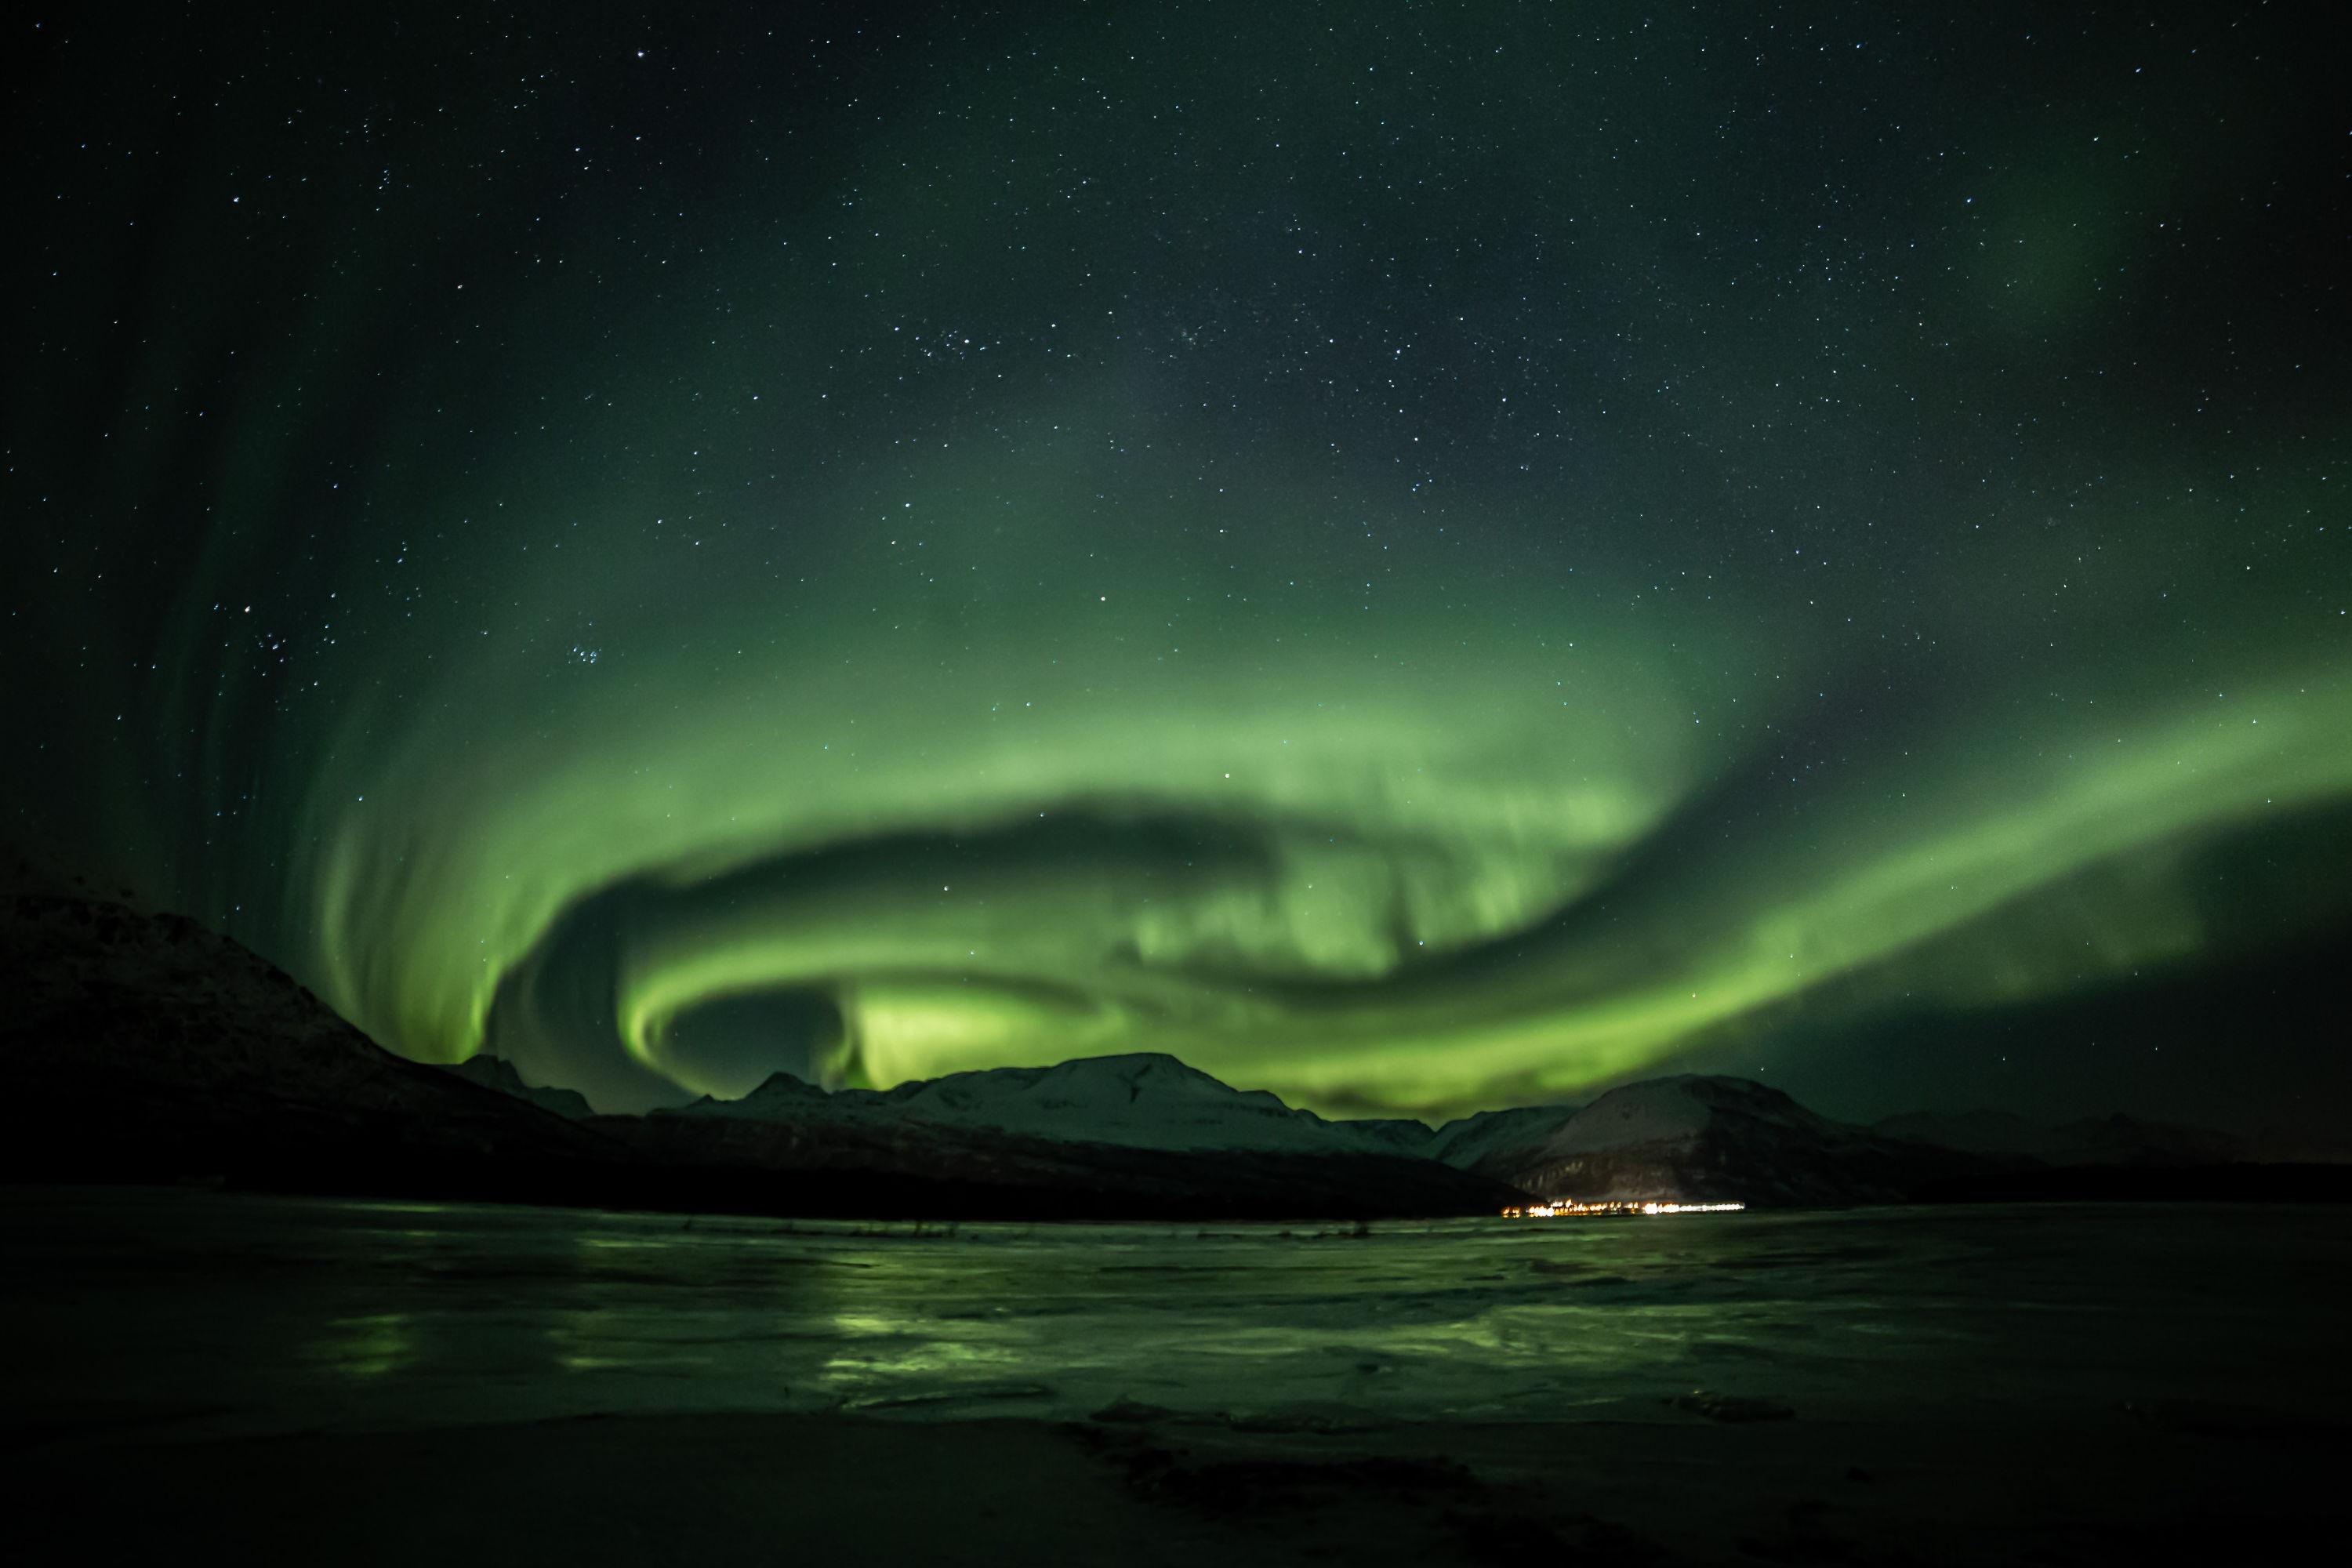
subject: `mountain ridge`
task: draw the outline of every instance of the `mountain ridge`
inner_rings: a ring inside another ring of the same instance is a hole
[[[972,1070],[902,1083],[884,1090],[853,1089],[827,1091],[780,1071],[737,1100],[706,1097],[680,1109],[650,1114],[693,1119],[870,1121],[877,1117],[911,1116],[931,1122],[1136,1148],[1276,1150],[1305,1153],[1419,1153],[1397,1141],[1391,1123],[1335,1121],[1288,1105],[1269,1091],[1238,1089],[1166,1053],[1136,1052],[1069,1059],[1047,1068],[1014,1067]],[[1085,1119],[1083,1135],[1067,1131],[1073,1117]]]
[[[2117,1116],[2046,1127],[2004,1113],[1911,1114],[1864,1126],[1834,1121],[1760,1082],[1720,1076],[1675,1074],[1614,1088],[1585,1103],[1490,1110],[1444,1123],[1330,1121],[1264,1090],[1240,1090],[1167,1054],[1138,1052],[831,1092],[779,1072],[744,1096],[635,1117],[599,1116],[574,1089],[530,1084],[496,1056],[434,1068],[384,1051],[273,964],[198,923],[91,893],[23,884],[0,897],[0,956],[25,977],[0,1047],[12,1051],[21,1092],[0,1108],[0,1172],[39,1180],[220,1177],[246,1184],[787,1212],[1230,1215],[1488,1214],[1521,1196],[1729,1201],[1765,1205],[1905,1202],[1925,1195],[2034,1195],[2057,1171],[2105,1172],[2067,1190],[2132,1196],[2154,1172],[2215,1170],[2244,1151],[2221,1135]]]
[[[19,1091],[0,1102],[0,1180],[183,1182],[279,1191],[803,1215],[1042,1218],[1356,1218],[1490,1214],[1519,1194],[1480,1175],[1391,1153],[1255,1148],[1148,1148],[1039,1137],[902,1114],[776,1129],[720,1119],[595,1117],[574,1090],[530,1085],[495,1056],[440,1068],[386,1052],[275,964],[184,916],[162,914],[75,886],[59,891],[20,876],[16,891],[0,890],[0,965],[23,977],[0,1037]],[[1038,1081],[1086,1089],[1101,1075],[1070,1068],[1034,1070]],[[1172,1063],[1151,1070],[1201,1096],[1209,1078]],[[1247,1109],[1280,1122],[1292,1114],[1267,1095]]]

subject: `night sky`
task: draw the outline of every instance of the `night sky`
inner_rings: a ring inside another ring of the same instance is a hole
[[[461,8],[108,9],[9,23],[2,836],[193,912],[281,963],[387,1047],[444,1062],[488,1047],[614,1110],[746,1089],[775,1068],[851,1085],[1147,1048],[1327,1111],[1445,1115],[1687,1068],[1757,1075],[1836,1115],[1991,1104],[2053,1117],[2120,1110],[2300,1135],[2341,1126],[2352,887],[2352,123],[2320,9],[1363,5]]]

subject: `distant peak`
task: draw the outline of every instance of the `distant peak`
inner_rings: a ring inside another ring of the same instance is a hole
[[[1595,1106],[1618,1097],[1644,1098],[1676,1092],[1709,1103],[1756,1101],[1794,1105],[1798,1103],[1786,1092],[1752,1079],[1729,1075],[1680,1074],[1645,1079],[1619,1086],[1594,1100]]]
[[[780,1069],[772,1073],[743,1098],[749,1099],[757,1096],[793,1096],[824,1092],[790,1072]]]
[[[1210,1077],[1184,1063],[1180,1058],[1166,1053],[1137,1052],[1074,1058],[1057,1064],[1052,1070],[1057,1073],[1102,1074],[1129,1078],[1150,1074],[1172,1073],[1189,1077]]]

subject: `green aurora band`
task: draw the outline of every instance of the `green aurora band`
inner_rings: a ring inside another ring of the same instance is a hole
[[[1606,931],[1550,929],[1680,810],[1753,759],[1741,732],[1797,727],[1820,693],[1776,694],[1769,675],[1661,683],[1675,650],[1643,647],[1636,619],[1595,605],[1581,617],[1490,587],[1476,638],[1430,637],[1351,636],[1343,603],[1307,612],[1328,629],[1285,655],[1286,620],[1194,656],[1155,636],[1183,610],[1136,567],[1104,574],[1123,606],[1061,628],[1046,658],[986,658],[970,628],[924,629],[919,604],[867,610],[906,617],[887,646],[779,691],[775,663],[717,657],[701,637],[622,684],[602,667],[579,670],[560,696],[519,669],[530,707],[442,708],[457,733],[517,731],[452,749],[445,730],[366,764],[368,798],[320,792],[313,887],[329,994],[373,1030],[426,1054],[462,1055],[481,1042],[498,987],[570,904],[634,876],[681,888],[849,842],[908,842],[886,875],[776,885],[631,934],[614,975],[618,1037],[636,1061],[697,1091],[730,1091],[666,1049],[673,1021],[719,997],[778,991],[822,991],[840,1010],[833,1075],[882,1085],[956,1069],[1149,1047],[1312,1103],[1440,1109],[1495,1093],[1563,1092],[1658,1066],[1708,1032],[1811,987],[1909,955],[1962,1001],[2081,983],[2085,942],[2105,973],[2194,957],[2208,933],[2161,869],[2181,841],[2332,800],[2352,787],[2352,708],[2341,678],[2282,676],[2233,695],[2084,713],[1985,746],[1985,716],[1862,766],[1692,868],[1670,868]],[[1070,812],[1113,822],[1191,824],[1180,845],[1099,843],[1082,855],[970,851]],[[2018,935],[1960,956],[1937,941],[2004,908]],[[2084,904],[2074,880],[2088,866],[2129,862],[2108,899]],[[509,1051],[558,1071],[551,1044],[510,1038]],[[2052,888],[2068,896],[2034,923],[2014,907]]]
[[[777,1066],[857,1085],[1147,1048],[1321,1110],[1429,1114],[1570,1095],[1819,1018],[1993,1009],[2210,966],[2341,921],[2352,725],[2341,379],[2298,384],[2303,330],[2204,321],[2210,293],[2156,237],[2162,221],[2267,256],[2231,193],[2296,144],[2301,99],[2204,148],[2126,86],[2010,123],[1955,90],[1885,128],[1883,97],[1941,44],[1881,19],[1869,90],[1792,57],[1756,89],[1674,26],[1670,89],[1612,21],[1518,20],[1502,67],[1465,37],[1419,37],[1416,76],[1282,19],[1255,19],[1250,69],[1116,17],[1099,39],[992,22],[813,53],[797,33],[704,99],[583,33],[529,92],[522,44],[485,39],[420,110],[430,44],[394,48],[365,102],[319,109],[349,135],[268,140],[303,83],[271,72],[194,132],[163,191],[53,144],[27,179],[79,183],[55,246],[97,260],[21,289],[20,336],[62,395],[13,399],[9,511],[31,521],[10,663],[97,645],[61,681],[8,695],[14,732],[43,738],[13,811],[26,836],[68,842],[256,944],[386,1046],[441,1062],[489,1047],[614,1110],[746,1089]],[[2316,868],[2217,905],[2210,858],[2284,841]],[[178,133],[148,98],[56,67],[50,91],[97,94],[131,147]],[[1802,131],[1724,143],[1717,124],[1761,92]],[[167,230],[145,271],[126,263],[125,215]],[[2128,39],[2048,69],[2121,72]]]

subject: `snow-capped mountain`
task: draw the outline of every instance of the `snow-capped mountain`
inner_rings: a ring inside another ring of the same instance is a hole
[[[1422,1152],[1459,1168],[1473,1168],[1490,1156],[1538,1145],[1581,1108],[1572,1104],[1551,1104],[1483,1111],[1445,1123],[1427,1137]]]
[[[1008,1068],[965,1072],[903,1084],[886,1091],[849,1089],[827,1093],[786,1074],[775,1074],[741,1100],[704,1099],[669,1115],[795,1122],[828,1120],[860,1125],[906,1117],[945,1126],[990,1129],[1037,1138],[1158,1150],[1245,1150],[1293,1153],[1422,1154],[1429,1131],[1416,1123],[1401,1138],[1398,1123],[1329,1121],[1309,1111],[1293,1109],[1269,1092],[1236,1089],[1169,1055],[1141,1053],[1075,1059],[1049,1068]]]
[[[0,879],[0,958],[16,980],[0,1047],[11,1051],[15,1091],[0,1107],[0,1161],[16,1176],[142,1180],[213,1173],[248,1184],[791,1213],[1265,1215],[1489,1214],[1517,1196],[1742,1201],[1758,1206],[1901,1201],[1996,1174],[2026,1197],[2045,1176],[2081,1167],[2147,1192],[2134,1173],[2169,1166],[2192,1175],[2240,1155],[2231,1139],[2120,1117],[2048,1128],[1996,1113],[1895,1118],[1868,1128],[1834,1122],[1765,1085],[1727,1077],[1678,1076],[1623,1086],[1588,1103],[1485,1112],[1431,1130],[1405,1121],[1331,1121],[1259,1090],[1239,1090],[1167,1055],[1134,1054],[957,1074],[887,1089],[829,1092],[780,1073],[743,1098],[638,1117],[596,1116],[575,1090],[527,1084],[509,1063],[488,1056],[443,1070],[385,1053],[287,974],[224,935],[88,888],[28,883],[20,865],[13,886]]]
[[[1486,1178],[1396,1152],[1391,1125],[1350,1129],[1223,1086],[1166,1058],[1134,1058],[908,1085],[889,1094],[833,1095],[779,1075],[745,1100],[686,1116],[597,1117],[573,1090],[531,1086],[495,1057],[442,1069],[386,1053],[286,973],[224,935],[78,884],[36,883],[20,865],[0,863],[0,966],[16,983],[0,1038],[12,1069],[12,1094],[0,1101],[0,1174],[15,1180],[169,1181],[189,1178],[279,1190],[814,1215],[1025,1217],[1299,1218],[1490,1214],[1517,1195]]]

